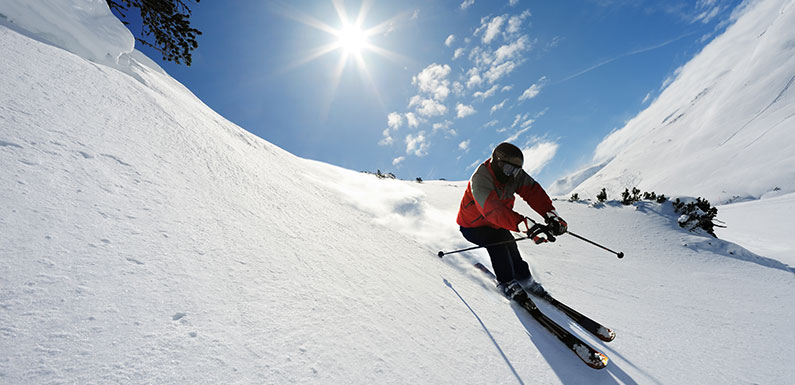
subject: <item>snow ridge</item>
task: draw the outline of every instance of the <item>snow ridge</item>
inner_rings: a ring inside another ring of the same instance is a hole
[[[728,201],[735,197],[758,198],[775,189],[790,193],[795,190],[795,151],[795,100],[792,96],[792,85],[795,80],[795,36],[795,14],[790,0],[768,0],[749,3],[738,11],[736,21],[679,70],[676,78],[649,107],[627,123],[625,127],[609,135],[597,148],[593,161],[600,163],[610,159],[603,168],[572,190],[582,197],[593,197],[605,186],[609,196],[616,196],[625,188],[637,187],[643,190],[678,196],[701,196],[717,203]]]

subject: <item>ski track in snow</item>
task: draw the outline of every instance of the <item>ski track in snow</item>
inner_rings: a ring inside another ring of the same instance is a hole
[[[591,370],[524,311],[510,304],[470,265],[489,262],[483,249],[438,259],[435,251],[469,246],[458,233],[454,218],[466,182],[410,182],[385,180],[293,156],[229,123],[160,71],[138,64],[135,78],[0,27],[0,176],[0,374],[0,383],[526,383],[550,384],[787,383],[795,376],[789,357],[795,356],[793,275],[730,243],[681,230],[666,207],[654,204],[589,206],[581,203],[555,202],[573,231],[627,253],[622,261],[570,236],[540,247],[526,242],[519,246],[538,280],[560,300],[617,331],[617,340],[607,344],[581,331],[563,315],[539,301],[542,311],[612,359],[603,371]],[[520,201],[516,209],[528,215],[533,212]]]

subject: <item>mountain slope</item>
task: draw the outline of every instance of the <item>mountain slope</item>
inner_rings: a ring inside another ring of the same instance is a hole
[[[729,239],[742,245],[757,254],[772,258],[795,268],[795,238],[791,237],[791,232],[795,227],[795,192],[778,196],[764,197],[758,200],[730,204],[718,207],[721,220],[725,222],[725,228],[716,228],[716,234],[723,239]]]
[[[795,10],[791,0],[750,1],[736,11],[736,21],[679,70],[675,79],[649,107],[627,123],[624,127],[608,136],[596,149],[594,160],[597,164],[609,160],[605,167],[572,190],[582,197],[593,197],[605,186],[609,196],[615,197],[626,188],[638,187],[643,190],[674,195],[703,196],[716,203],[742,198],[756,198],[776,188],[789,192],[795,191],[795,64]]]
[[[680,231],[668,207],[654,205],[590,207],[565,201],[555,203],[574,231],[627,253],[622,261],[567,236],[550,245],[521,244],[520,249],[533,265],[535,274],[559,299],[617,330],[618,340],[606,345],[578,331],[559,314],[544,306],[549,314],[611,357],[610,367],[600,372],[586,367],[544,329],[493,291],[493,285],[470,267],[475,260],[488,263],[483,250],[437,259],[436,250],[469,246],[459,235],[453,219],[465,182],[414,183],[385,180],[296,157],[248,133],[217,115],[171,78],[133,58],[124,73],[0,27],[0,188],[0,367],[3,383],[551,383],[785,383],[795,374],[788,360],[795,352],[791,327],[794,274],[729,243]]]

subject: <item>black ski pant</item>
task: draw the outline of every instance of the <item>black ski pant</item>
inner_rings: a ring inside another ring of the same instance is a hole
[[[493,269],[499,283],[500,282],[508,282],[515,278],[521,280],[530,276],[529,265],[522,259],[515,242],[511,242],[499,245],[487,247]],[[461,226],[460,230],[464,237],[469,241],[479,246],[483,246],[491,244],[515,239],[508,230],[502,229],[497,229],[486,226],[471,228]]]

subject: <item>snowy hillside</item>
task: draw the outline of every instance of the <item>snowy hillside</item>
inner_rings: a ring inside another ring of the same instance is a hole
[[[542,310],[611,358],[607,368],[598,372],[585,366],[545,329],[493,290],[493,285],[470,266],[475,261],[488,263],[482,250],[438,259],[435,251],[469,246],[456,230],[455,215],[465,182],[418,183],[387,180],[296,157],[252,135],[210,110],[186,89],[134,51],[103,64],[107,57],[78,56],[20,24],[9,26],[8,1],[0,0],[0,35],[0,325],[0,384],[76,383],[336,383],[731,384],[786,384],[795,377],[790,358],[795,354],[795,278],[790,267],[727,242],[681,231],[669,206],[646,203],[625,207],[555,202],[573,230],[627,253],[623,261],[568,236],[548,245],[520,244],[538,279],[561,300],[613,328],[619,337],[609,344],[594,339],[542,302]]]
[[[615,197],[626,188],[638,187],[644,191],[654,191],[669,195],[702,196],[717,204],[739,199],[757,198],[777,188],[787,192],[795,192],[795,62],[795,2],[788,0],[748,1],[735,12],[736,22],[712,41],[688,63],[678,70],[675,78],[652,104],[621,128],[607,137],[595,150],[594,164],[609,161],[602,169],[573,189],[561,189],[557,192],[562,195],[577,191],[581,197],[593,197],[605,186],[609,196]]]

